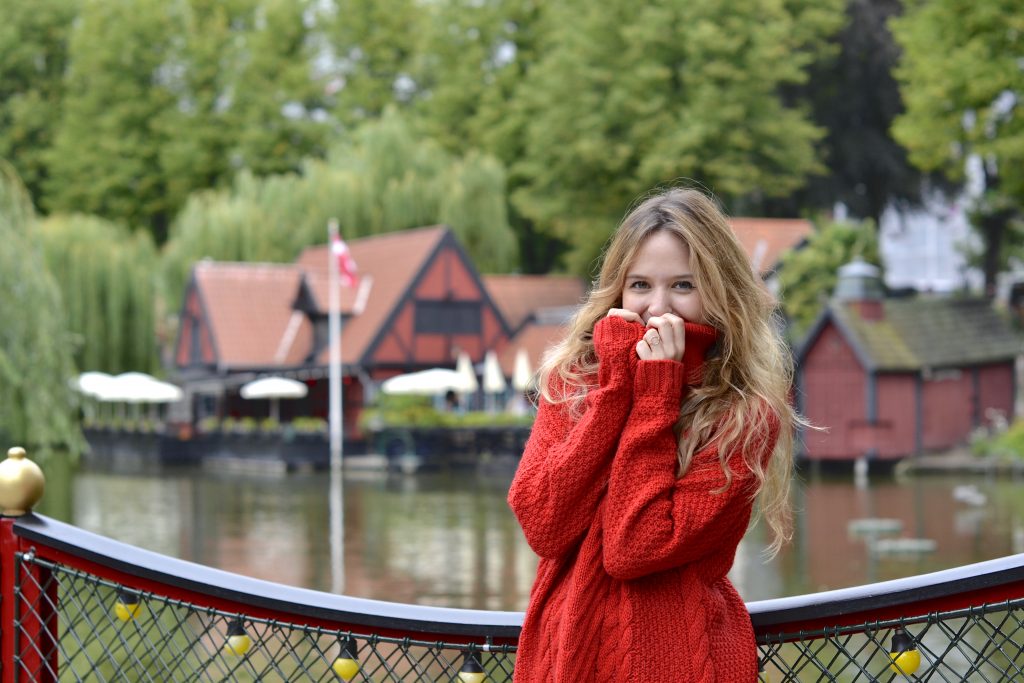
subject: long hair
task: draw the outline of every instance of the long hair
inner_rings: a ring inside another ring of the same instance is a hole
[[[628,214],[606,247],[600,272],[587,298],[570,323],[568,335],[545,358],[538,377],[543,397],[553,403],[566,403],[575,416],[582,414],[586,393],[595,387],[598,363],[593,340],[593,327],[612,308],[621,307],[626,274],[643,242],[656,232],[669,232],[689,248],[691,270],[702,299],[706,322],[718,330],[717,347],[705,364],[702,385],[687,393],[677,421],[679,477],[688,472],[694,453],[714,441],[729,487],[733,473],[725,459],[738,450],[756,481],[754,495],[759,499],[759,512],[772,530],[773,540],[767,551],[773,556],[792,535],[792,515],[789,501],[794,427],[803,423],[788,401],[793,374],[792,358],[776,326],[774,299],[754,273],[749,260],[716,202],[700,191],[677,187],[646,199]],[[779,436],[773,456],[765,461],[760,443],[772,429],[774,418],[779,419]]]

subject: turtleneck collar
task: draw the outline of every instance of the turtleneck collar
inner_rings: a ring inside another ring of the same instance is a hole
[[[706,356],[718,339],[718,331],[711,326],[684,321],[685,333],[685,347],[682,360],[686,373],[686,384],[692,386],[700,385],[703,378],[703,372]]]

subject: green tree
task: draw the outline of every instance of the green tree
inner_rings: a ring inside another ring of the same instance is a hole
[[[160,83],[173,78],[173,70],[167,68],[174,30],[170,7],[160,0],[84,0],[71,37],[70,60],[64,109],[48,159],[52,173],[45,186],[47,210],[90,213],[133,225],[150,227],[158,238],[163,234],[177,199],[169,194],[166,178],[160,171],[160,149],[167,133],[160,126],[161,115],[177,104],[171,92]]]
[[[792,337],[798,339],[807,331],[834,290],[838,279],[838,268],[858,258],[882,268],[875,227],[869,220],[862,223],[830,223],[818,228],[803,248],[789,252],[783,258],[779,273],[779,295],[783,311],[792,324]]]
[[[245,34],[240,63],[232,86],[230,107],[238,126],[237,138],[228,158],[234,168],[246,168],[259,175],[298,171],[304,157],[324,157],[324,140],[329,128],[322,76],[314,77],[312,65],[318,45],[305,21],[316,3],[311,0],[262,0],[254,14],[253,28]]]
[[[140,232],[133,235],[125,228],[96,217],[79,215],[55,215],[41,221],[38,229],[48,270],[53,273],[60,289],[67,312],[68,329],[76,337],[75,364],[84,370],[96,370],[116,374],[129,371],[154,373],[158,368],[154,307],[157,254],[148,233]]]
[[[45,457],[51,451],[68,449],[73,453],[80,452],[83,443],[75,415],[76,401],[68,382],[76,375],[72,359],[72,341],[68,333],[59,290],[46,268],[36,237],[34,212],[27,192],[8,163],[0,161],[0,241],[4,246],[0,251],[0,318],[4,321],[0,328],[0,422],[0,443],[23,446]]]
[[[891,203],[906,205],[920,204],[924,175],[909,162],[907,151],[893,139],[890,129],[893,120],[904,109],[893,71],[900,53],[888,27],[889,18],[900,15],[904,3],[900,0],[848,0],[846,7],[847,23],[836,37],[838,53],[824,55],[809,68],[807,82],[788,89],[792,98],[810,104],[813,121],[827,131],[820,145],[827,172],[809,177],[808,184],[789,197],[779,200],[767,199],[762,206],[750,210],[773,215],[797,215],[808,210],[829,210],[838,202],[845,204],[853,216],[872,219],[878,226],[884,209]],[[928,183],[933,185],[941,179],[930,177]]]
[[[367,122],[334,144],[326,160],[308,160],[301,175],[287,174],[259,178],[249,173],[240,174],[231,189],[193,194],[173,224],[164,252],[168,300],[175,311],[193,264],[200,259],[291,262],[305,246],[325,243],[327,219],[337,217],[346,239],[440,223],[448,223],[478,267],[486,272],[505,272],[516,263],[516,243],[506,215],[505,173],[499,161],[475,152],[460,158],[448,154],[433,140],[416,134],[403,116],[390,109],[380,120]]]
[[[233,171],[229,156],[241,132],[239,117],[230,102],[245,45],[245,36],[252,23],[258,0],[189,0],[173,4],[169,18],[173,36],[165,64],[159,68],[171,76],[152,83],[148,90],[167,89],[171,98],[153,123],[154,135],[147,141],[157,149],[158,167],[152,170],[163,176],[168,196],[168,215],[174,215],[191,191],[219,186]]]
[[[18,0],[0,0],[0,95],[0,158],[9,159],[24,182],[32,198],[37,201],[48,172],[45,154],[52,142],[64,92],[63,76],[68,63],[67,44],[79,0],[45,0],[29,3]]]
[[[1004,266],[1008,246],[1024,240],[1024,229],[1021,224],[1021,208],[1024,203],[1024,117],[1020,116],[1024,87],[1024,72],[1019,61],[1024,49],[1024,7],[1014,0],[936,0],[912,3],[903,17],[891,21],[892,31],[904,53],[896,74],[907,109],[893,124],[894,137],[909,150],[911,161],[922,169],[941,171],[954,180],[963,180],[967,160],[974,154],[981,160],[986,190],[975,206],[973,224],[983,243],[982,262],[987,292],[994,293],[996,273]]]
[[[649,188],[682,177],[696,178],[728,201],[748,195],[785,195],[800,186],[809,173],[821,170],[814,146],[823,133],[809,122],[805,112],[784,103],[779,87],[804,81],[807,67],[827,37],[842,25],[841,1],[780,3],[757,0],[725,4],[711,0],[668,0],[640,5],[622,0],[596,4],[579,0],[563,0],[551,7],[540,52],[544,55],[523,80],[508,115],[523,119],[524,155],[511,164],[515,207],[526,217],[572,242],[571,268],[584,271],[629,203]]]
[[[326,70],[331,76],[327,89],[336,96],[334,112],[343,125],[351,126],[379,117],[389,105],[406,105],[415,98],[419,89],[413,75],[423,33],[425,4],[414,0],[335,0],[330,13],[323,16],[324,33],[331,48],[332,65]]]

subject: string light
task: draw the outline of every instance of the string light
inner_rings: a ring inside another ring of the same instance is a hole
[[[249,651],[253,642],[243,627],[240,619],[235,619],[228,623],[227,632],[227,641],[224,647],[224,651],[229,654],[237,656],[243,656]]]
[[[912,676],[920,666],[921,657],[913,638],[901,627],[896,630],[892,639],[892,644],[889,654],[891,661],[890,668],[894,673],[906,676]]]
[[[141,608],[139,596],[131,591],[123,590],[118,590],[114,610],[115,614],[120,621],[127,622],[136,617],[139,613]]]
[[[332,663],[331,668],[337,676],[347,683],[353,679],[359,670],[359,665],[357,660],[358,650],[358,646],[354,638],[348,635],[341,643],[339,655]]]
[[[459,680],[463,683],[481,683],[486,679],[486,675],[475,651],[471,650],[465,653],[464,662],[458,674]]]

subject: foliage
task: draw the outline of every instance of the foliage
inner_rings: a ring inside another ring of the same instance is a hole
[[[75,362],[80,369],[102,371],[114,374],[130,371],[153,373],[159,366],[156,346],[155,289],[157,254],[148,233],[132,234],[125,228],[92,216],[55,216],[41,221],[39,232],[46,264],[58,283],[66,306],[68,329],[76,339]]]
[[[170,195],[165,176],[160,173],[160,149],[168,134],[158,126],[162,113],[176,106],[172,93],[154,82],[171,54],[173,32],[168,30],[171,19],[169,6],[159,0],[85,0],[81,6],[70,37],[69,64],[61,116],[48,157],[50,175],[44,184],[46,195],[44,205],[49,210],[91,213],[137,225],[153,226],[158,232],[174,207],[175,197]]]
[[[779,274],[780,296],[783,311],[794,327],[793,336],[797,339],[809,328],[836,286],[839,267],[858,257],[881,268],[876,232],[869,220],[862,223],[831,223],[817,229],[803,248],[791,251],[784,255]]]
[[[1006,457],[1024,460],[1024,419],[1017,419],[1005,429],[994,434],[983,434],[972,441],[972,450],[979,456]]]
[[[821,169],[814,146],[822,134],[799,107],[789,106],[780,95],[780,86],[804,81],[807,67],[825,39],[842,25],[841,1],[721,3],[715,0],[668,1],[641,5],[625,0],[595,4],[584,0],[564,0],[551,6],[538,62],[522,80],[507,115],[522,121],[523,153],[519,159],[506,159],[516,180],[523,179],[511,196],[520,213],[572,242],[571,268],[584,272],[629,203],[650,188],[683,177],[697,178],[726,200],[748,195],[785,195],[802,185],[807,175]]]
[[[299,416],[293,419],[289,424],[292,429],[297,433],[302,434],[326,434],[328,429],[327,421],[322,418],[317,417]]]
[[[901,14],[904,3],[900,0],[846,0],[846,24],[836,37],[839,52],[823,56],[810,66],[806,83],[788,88],[789,96],[810,106],[812,121],[827,131],[820,144],[827,172],[810,178],[806,186],[784,200],[766,200],[760,210],[779,215],[793,216],[809,209],[830,210],[838,202],[842,202],[853,216],[873,219],[877,225],[885,208],[891,203],[915,204],[920,202],[923,176],[908,160],[906,150],[893,139],[890,129],[893,119],[903,111],[903,103],[893,73],[899,52],[887,24],[889,18]]]
[[[431,397],[419,396],[397,396],[381,394],[378,398],[375,406],[366,408],[360,415],[360,430],[367,432],[374,432],[389,427],[464,428],[506,426],[530,426],[533,422],[533,416],[508,413],[494,413],[483,411],[454,412],[437,410]]]
[[[424,13],[428,4],[410,0],[335,0],[332,11],[325,17],[324,29],[336,62],[329,90],[336,92],[334,112],[343,125],[350,127],[380,117],[389,105],[404,104],[414,95],[416,85],[412,75],[413,65],[418,55]]]
[[[515,263],[515,240],[506,218],[505,175],[501,165],[488,156],[472,153],[463,158],[452,157],[431,140],[418,137],[402,116],[393,110],[378,121],[370,121],[336,143],[325,161],[309,160],[302,175],[277,175],[259,179],[246,172],[240,173],[232,189],[193,194],[174,223],[165,250],[169,302],[179,300],[192,265],[200,259],[291,262],[305,246],[325,243],[327,219],[337,216],[346,239],[440,223],[448,223],[479,269],[489,273],[508,269]]]
[[[242,167],[260,176],[300,170],[303,160],[308,157],[323,157],[325,150],[324,145],[328,130],[322,79],[310,76],[318,47],[310,34],[306,16],[317,3],[310,0],[264,0],[258,3],[248,0],[256,6],[252,14],[252,28],[244,34],[244,47],[237,71],[226,74],[232,79],[230,110],[237,133],[227,158],[234,171]],[[207,0],[217,8],[223,0]],[[211,183],[202,183],[198,187],[207,187]]]
[[[69,449],[73,455],[81,451],[83,443],[76,421],[76,401],[69,384],[75,373],[72,357],[72,342],[68,333],[59,289],[49,274],[36,238],[35,218],[27,192],[10,165],[0,161],[0,244],[4,245],[0,252],[0,347],[0,444],[23,445],[30,451],[30,457],[44,459],[55,451]]]
[[[156,243],[164,242],[168,225],[191,191],[220,186],[242,167],[258,175],[297,170],[304,156],[321,153],[325,125],[321,83],[310,75],[314,49],[304,18],[312,3],[305,0],[184,0],[175,4],[155,0],[83,0],[72,29],[63,110],[48,157],[50,177],[44,185],[47,209],[90,213],[151,230]]]
[[[911,162],[923,169],[941,171],[954,180],[964,180],[967,159],[974,154],[982,161],[986,191],[975,208],[981,215],[973,222],[983,240],[985,254],[983,260],[987,289],[993,289],[996,274],[1005,262],[1004,244],[1024,239],[1019,224],[1015,227],[1014,218],[1020,214],[1024,199],[1024,122],[1019,105],[1024,95],[1024,73],[1019,59],[1024,50],[1024,7],[1015,0],[938,0],[911,4],[904,16],[891,22],[892,31],[904,53],[896,74],[907,109],[893,124],[894,137],[909,150]]]
[[[64,90],[63,77],[68,64],[68,38],[79,0],[37,0],[31,3],[20,0],[0,0],[0,88],[0,158],[9,159],[35,201],[41,196],[42,183],[47,174],[46,152],[52,143]]]

